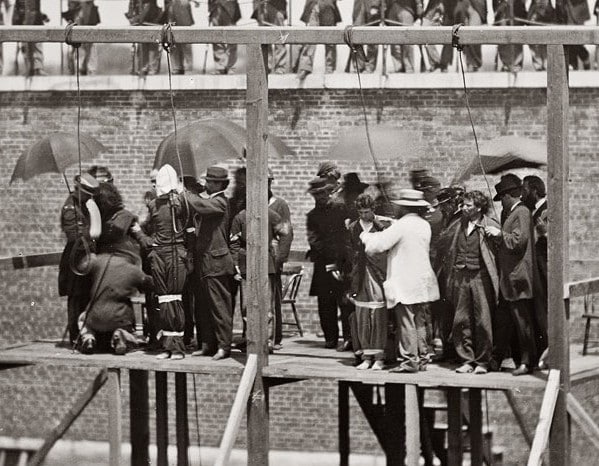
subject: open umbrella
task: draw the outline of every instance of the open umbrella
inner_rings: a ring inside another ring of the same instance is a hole
[[[63,173],[71,165],[79,161],[77,134],[57,132],[46,136],[29,147],[18,159],[10,181],[10,184],[17,179],[27,180],[37,175],[50,172]],[[98,154],[106,149],[101,143],[89,135],[81,133],[79,138],[81,150],[81,160],[87,160],[95,158]]]
[[[536,168],[547,164],[547,151],[546,144],[539,141],[517,136],[503,136],[481,144],[480,151],[481,158],[475,155],[465,168],[459,171],[453,182],[461,182],[473,175],[482,174],[481,165],[481,161],[485,173],[494,174],[503,171],[519,168]]]
[[[426,143],[422,140],[421,135],[417,132],[384,125],[369,126],[370,139],[373,146],[374,156],[378,159],[400,159],[426,156]],[[333,160],[344,160],[359,161],[369,159],[370,155],[367,136],[365,126],[352,128],[340,134],[338,142],[329,149],[329,157]]]
[[[177,130],[177,143],[175,141],[175,132],[170,133],[160,144],[157,150],[153,168],[159,168],[166,164],[170,164],[179,173],[182,165],[183,175],[198,177],[202,176],[210,165],[228,160],[244,158],[247,145],[247,134],[245,128],[233,122],[223,119],[207,119],[198,121]],[[279,157],[294,154],[293,150],[275,136],[269,134],[268,143],[268,157]],[[180,164],[177,155],[177,145],[181,160]]]

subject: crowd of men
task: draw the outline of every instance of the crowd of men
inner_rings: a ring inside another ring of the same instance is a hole
[[[380,370],[390,365],[393,372],[416,372],[424,370],[435,359],[458,363],[457,373],[485,374],[490,370],[511,370],[514,375],[530,373],[535,369],[547,344],[546,315],[547,257],[545,185],[538,176],[528,176],[522,180],[514,174],[504,175],[496,186],[494,201],[500,201],[502,206],[500,221],[495,220],[492,201],[481,191],[465,191],[460,185],[440,189],[440,183],[425,170],[411,171],[412,189],[401,189],[398,196],[387,196],[384,186],[368,187],[353,172],[342,177],[335,164],[323,163],[315,179],[310,181],[308,192],[314,197],[315,207],[307,215],[307,230],[314,270],[310,294],[317,297],[319,314],[326,347],[354,351],[357,369]],[[342,323],[342,339],[339,343],[338,312]]]
[[[235,172],[236,183],[231,200],[224,195],[230,181],[228,171],[218,166],[208,167],[202,185],[194,177],[185,177],[183,186],[172,166],[166,165],[152,173],[153,188],[145,194],[148,217],[141,222],[127,210],[108,170],[96,166],[76,178],[75,187],[62,208],[61,225],[67,239],[60,266],[59,291],[61,296],[67,296],[67,329],[71,344],[85,354],[109,349],[120,355],[140,342],[135,333],[135,315],[130,298],[139,291],[144,293],[147,312],[146,333],[150,349],[158,350],[158,359],[181,359],[192,349],[192,356],[210,356],[216,360],[229,357],[233,341],[233,316],[237,291],[244,288],[246,247],[245,167]],[[269,224],[271,229],[269,247],[270,260],[269,269],[271,305],[268,315],[272,330],[269,341],[271,351],[280,348],[282,337],[281,308],[281,274],[289,253],[293,235],[288,204],[272,192],[273,175],[269,171]],[[237,349],[245,349],[245,340],[237,341]],[[240,301],[243,316],[246,306]]]
[[[325,348],[354,352],[357,369],[423,372],[433,359],[458,363],[457,372],[483,374],[491,370],[512,370],[515,376],[532,372],[547,346],[547,225],[545,185],[540,177],[505,174],[496,186],[493,200],[502,202],[501,216],[497,216],[492,202],[482,191],[465,191],[462,186],[445,187],[425,169],[410,171],[411,188],[388,194],[386,184],[367,185],[353,172],[342,174],[334,163],[322,162],[307,189],[316,204],[307,214],[308,257],[314,265],[309,295],[316,297]],[[61,224],[67,238],[59,273],[59,294],[68,296],[68,331],[71,343],[85,353],[109,349],[120,355],[139,342],[135,334],[135,318],[130,298],[138,290],[145,293],[148,319],[146,326],[148,342],[161,359],[180,359],[190,352],[195,356],[210,356],[217,360],[229,357],[233,346],[245,350],[245,306],[243,299],[247,249],[245,166],[236,170],[231,198],[224,195],[229,185],[229,171],[216,165],[208,168],[202,185],[193,177],[180,178],[171,166],[152,171],[152,189],[146,192],[147,218],[141,222],[127,210],[107,168],[95,166],[75,179],[75,188],[62,208]],[[269,169],[268,190],[269,298],[269,350],[281,349],[281,275],[294,237],[288,204],[272,192],[273,173]],[[233,345],[233,316],[238,298],[244,322],[242,338]]]
[[[412,26],[416,25],[431,26],[462,24],[476,26],[488,24],[487,0],[388,0],[354,0],[351,22],[357,26]],[[513,0],[511,9],[509,0],[493,0],[493,25],[547,25],[556,24],[583,25],[592,18],[587,0],[566,0],[555,5],[548,1],[532,0],[527,10],[524,0]],[[193,26],[194,20],[191,5],[199,6],[200,2],[193,0],[165,0],[159,4],[158,0],[129,0],[126,16],[131,25],[161,25],[169,22],[181,26]],[[268,66],[271,73],[295,72],[301,81],[312,72],[316,45],[304,45],[291,64],[287,47],[282,43],[269,47]],[[335,26],[343,21],[336,0],[306,0],[300,20],[309,26]],[[160,73],[160,44],[133,44],[131,73],[143,75]],[[266,0],[256,3],[251,16],[261,26],[284,26],[288,17],[287,0]],[[242,17],[238,0],[208,0],[208,21],[211,26],[235,26]],[[436,45],[427,44],[421,47],[420,71],[448,71],[453,61],[452,45],[444,45],[440,52]],[[100,24],[100,13],[92,0],[68,0],[68,10],[61,15],[68,22],[92,26]],[[495,70],[517,72],[523,68],[523,45],[498,45],[495,61]],[[11,25],[44,25],[49,19],[40,9],[40,0],[35,0],[35,11],[26,11],[26,0],[14,0]],[[237,62],[237,44],[213,44],[214,74],[232,73]],[[19,48],[23,56],[26,75],[44,75],[42,43],[22,43]],[[393,65],[389,72],[415,72],[414,46],[409,45],[392,45],[390,49]],[[191,72],[193,67],[191,44],[177,44],[172,51],[172,71],[175,75]],[[593,60],[596,69],[599,65],[599,48],[592,61],[588,50],[582,45],[568,46],[570,68],[590,70]],[[80,46],[80,74],[94,74],[97,70],[97,52],[93,43]],[[357,57],[357,68],[362,72],[375,72],[379,46],[369,45]],[[474,73],[482,67],[481,45],[466,45],[464,49],[467,70]],[[530,45],[533,68],[538,71],[545,70],[547,56],[545,46]],[[325,73],[333,73],[337,66],[336,45],[325,45]],[[71,47],[68,56],[68,71],[73,75],[75,68],[75,48]],[[4,23],[3,7],[8,16],[11,0],[0,0],[0,25]],[[599,22],[599,0],[592,9]],[[353,65],[349,59],[345,70],[350,71]],[[2,52],[0,47],[0,72],[2,69]]]

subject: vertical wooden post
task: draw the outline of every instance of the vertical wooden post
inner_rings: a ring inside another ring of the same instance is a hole
[[[420,415],[418,393],[418,389],[417,385],[405,384],[405,407],[406,453],[406,466],[418,466],[421,452],[420,433]]]
[[[147,466],[149,463],[149,401],[148,378],[148,372],[143,370],[129,370],[130,414],[131,461],[132,466]]]
[[[560,388],[554,415],[549,445],[551,466],[568,466],[570,462],[570,422],[568,417],[566,397],[570,390],[569,349],[569,337],[567,317],[564,299],[564,284],[568,282],[569,254],[569,205],[568,182],[569,175],[568,124],[569,100],[568,72],[564,45],[548,45],[547,99],[548,169],[547,179],[548,191],[548,326],[549,366],[560,371]]]
[[[156,410],[156,434],[157,456],[157,466],[168,466],[168,419],[167,372],[157,371],[155,374]]]
[[[469,388],[469,428],[470,446],[471,466],[483,466],[483,426],[481,389]]]
[[[108,374],[108,379],[107,383],[108,391],[109,437],[109,466],[120,466],[122,455],[121,449],[122,437],[122,417],[120,369],[109,369]]]
[[[349,466],[350,444],[350,434],[349,436],[350,420],[349,393],[349,382],[338,381],[338,388],[339,395],[338,404],[338,423],[340,466]]]
[[[398,384],[385,384],[385,405],[384,424],[385,440],[384,447],[386,455],[386,462],[387,466],[404,466],[406,457],[406,442],[407,438],[405,420],[405,386]]]
[[[175,390],[176,412],[176,427],[177,449],[177,466],[188,466],[189,464],[188,456],[189,436],[187,394],[187,373],[175,372]]]
[[[461,388],[447,388],[447,400],[448,410],[447,414],[448,422],[448,449],[448,460],[447,462],[448,466],[461,466],[462,464],[463,449],[462,434],[462,405]]]
[[[247,225],[248,229],[247,242],[247,287],[248,351],[258,356],[257,374],[247,408],[248,464],[252,466],[268,466],[269,433],[268,428],[268,387],[263,383],[262,367],[268,364],[267,331],[267,315],[270,304],[268,274],[268,198],[267,171],[268,157],[267,153],[268,131],[268,87],[264,56],[266,52],[265,46],[250,44],[246,45],[248,58],[246,110],[247,138]]]

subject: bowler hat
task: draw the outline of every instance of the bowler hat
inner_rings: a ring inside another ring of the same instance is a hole
[[[335,179],[339,179],[340,173],[336,164],[330,161],[320,162],[316,176],[319,177],[326,177],[331,176],[335,178]]]
[[[360,181],[359,175],[355,172],[350,172],[343,175],[343,185],[345,190],[349,190],[354,191],[363,192],[369,185]]]
[[[418,190],[412,189],[400,189],[399,192],[399,199],[391,199],[391,202],[397,205],[412,207],[430,207],[430,203],[425,200],[423,192]]]
[[[228,171],[224,168],[217,166],[212,166],[207,168],[206,174],[204,178],[207,181],[228,181]]]
[[[326,191],[329,189],[329,185],[327,180],[325,178],[317,177],[309,181],[309,187],[307,191],[308,193],[313,194],[314,194]]]
[[[495,185],[496,194],[493,199],[494,201],[498,201],[501,199],[501,195],[505,193],[514,189],[521,188],[522,184],[521,179],[517,175],[509,173],[501,177],[500,182]]]
[[[75,178],[75,184],[78,189],[82,192],[86,193],[92,196],[96,193],[98,188],[99,188],[99,184],[98,180],[91,175],[87,173],[83,173],[80,177],[78,174]]]

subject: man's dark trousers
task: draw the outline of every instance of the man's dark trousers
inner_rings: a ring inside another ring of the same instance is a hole
[[[233,318],[231,290],[231,278],[228,274],[224,276],[204,277],[197,281],[194,313],[198,343],[198,349],[206,349],[211,352],[216,352],[217,349],[222,349],[226,352],[230,351],[231,347]]]

